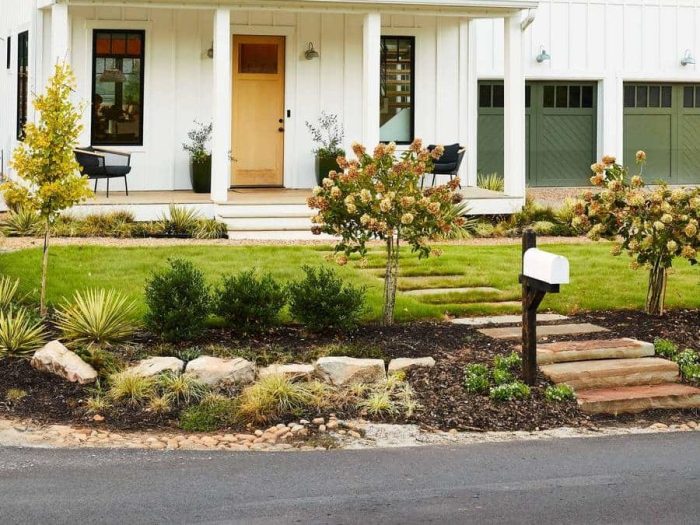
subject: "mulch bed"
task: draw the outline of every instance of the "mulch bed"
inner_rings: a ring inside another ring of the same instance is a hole
[[[464,366],[477,362],[490,364],[496,355],[505,355],[513,351],[517,342],[492,339],[482,335],[474,327],[433,322],[420,322],[385,327],[370,325],[344,335],[309,335],[297,327],[282,327],[265,334],[250,336],[235,336],[224,330],[210,330],[200,342],[176,345],[183,348],[213,344],[231,348],[249,348],[264,354],[286,349],[301,361],[312,355],[317,347],[332,344],[351,345],[357,349],[380,350],[386,358],[433,356],[437,365],[431,369],[419,369],[408,375],[421,407],[409,420],[428,428],[471,430],[530,430],[569,426],[594,426],[600,424],[636,424],[653,421],[672,422],[698,418],[698,411],[650,411],[637,415],[588,417],[579,411],[575,402],[549,403],[544,398],[544,389],[549,384],[541,376],[529,399],[509,402],[494,402],[487,396],[467,393],[462,386]],[[0,415],[7,413],[44,422],[92,423],[84,408],[85,400],[91,395],[90,388],[68,383],[58,378],[34,370],[26,360],[0,360]],[[567,322],[590,322],[610,328],[614,333],[601,333],[565,337],[570,340],[626,336],[651,341],[658,337],[668,338],[680,346],[700,349],[700,310],[676,310],[659,319],[634,311],[593,312],[573,316]],[[99,425],[117,428],[140,428],[171,427],[176,425],[175,414],[170,417],[158,416],[143,410],[121,409],[111,413],[107,421]],[[9,404],[4,397],[10,387],[25,390],[29,395],[19,402]],[[141,352],[150,350],[156,343],[144,335],[140,339]],[[338,413],[339,417],[354,415]],[[552,337],[549,341],[564,339]]]

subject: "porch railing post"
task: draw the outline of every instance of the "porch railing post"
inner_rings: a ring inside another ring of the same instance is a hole
[[[366,13],[363,22],[363,88],[362,92],[363,108],[363,142],[371,151],[380,139],[379,133],[380,123],[380,58],[381,36],[381,14],[376,12]]]
[[[211,199],[216,202],[226,202],[231,178],[232,123],[232,112],[231,31],[231,22],[230,11],[225,8],[217,8],[214,13],[213,44],[214,55],[213,64],[213,102]]]
[[[519,197],[524,197],[526,188],[525,125],[525,82],[523,68],[521,14],[518,12],[505,18],[504,41],[504,188],[507,195]]]

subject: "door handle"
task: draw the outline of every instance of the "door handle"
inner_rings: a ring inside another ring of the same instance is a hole
[[[284,123],[284,119],[282,118],[281,118],[277,121],[281,124],[282,124]]]
[[[285,131],[284,127],[279,127],[278,130],[279,132],[283,132]]]

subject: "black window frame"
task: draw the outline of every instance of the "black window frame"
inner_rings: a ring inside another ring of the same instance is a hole
[[[407,35],[380,35],[380,76],[385,66],[383,62],[384,58],[384,40],[396,40],[398,46],[398,41],[403,40],[410,42],[411,55],[410,68],[410,105],[411,110],[410,135],[410,140],[406,141],[400,141],[396,140],[392,141],[398,145],[407,145],[412,143],[415,138],[415,122],[416,118],[415,103],[416,71],[415,73],[416,61],[416,37]],[[380,87],[382,82],[380,77]],[[381,100],[381,92],[380,94],[380,102]]]
[[[22,141],[26,135],[24,129],[27,122],[28,115],[29,95],[29,84],[28,80],[29,70],[29,31],[27,30],[17,34],[17,58],[16,71],[17,75],[16,84],[17,88],[16,97],[16,139]]]
[[[90,120],[91,124],[90,133],[90,137],[91,145],[104,146],[144,146],[144,129],[145,111],[144,96],[145,72],[146,30],[140,29],[115,29],[103,28],[101,29],[93,29],[92,41],[91,88],[91,107]],[[94,110],[94,101],[96,85],[96,64],[97,58],[105,58],[104,54],[98,57],[97,50],[97,35],[101,33],[139,34],[141,38],[140,67],[139,77],[140,83],[139,98],[140,96],[140,110],[139,133],[138,139],[131,142],[115,142],[110,140],[96,139],[95,134],[94,119],[92,113]]]
[[[6,69],[11,69],[11,53],[12,55],[11,45],[12,37],[8,35],[6,42]]]

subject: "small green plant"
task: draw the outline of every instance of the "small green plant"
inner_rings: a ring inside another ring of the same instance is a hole
[[[212,397],[208,396],[199,403],[201,404],[190,406],[180,414],[180,426],[183,430],[191,432],[204,432],[211,431],[228,426],[231,424],[236,413],[236,404],[234,400],[222,396]]]
[[[514,381],[514,382],[498,385],[490,388],[489,393],[489,397],[494,400],[500,402],[526,398],[530,396],[530,388],[525,384],[519,381]]]
[[[86,404],[86,409],[88,413],[97,414],[103,413],[110,409],[112,405],[110,401],[107,397],[99,393],[87,399]]]
[[[168,215],[163,215],[161,221],[164,226],[165,233],[175,236],[185,236],[189,237],[193,236],[199,225],[200,217],[196,209],[178,205],[171,203],[169,207]]]
[[[515,352],[511,352],[508,356],[495,356],[493,363],[495,368],[500,370],[511,371],[517,371],[522,365],[522,359],[519,353]]]
[[[202,349],[198,347],[193,347],[184,349],[175,352],[175,356],[184,362],[185,364],[196,359],[202,355]]]
[[[512,382],[514,379],[513,375],[508,369],[498,368],[494,368],[492,372],[492,379],[494,384],[499,385]]]
[[[5,396],[5,401],[11,404],[15,404],[20,402],[29,395],[25,390],[17,388],[11,388],[6,391]]]
[[[504,190],[504,179],[502,175],[496,172],[488,174],[479,173],[477,176],[477,187],[488,190],[502,193]]]
[[[189,375],[167,372],[160,375],[157,380],[158,386],[162,393],[176,404],[189,404],[200,399],[207,393],[208,389],[204,384]]]
[[[243,389],[239,397],[238,414],[242,421],[249,423],[264,423],[276,420],[286,415],[296,416],[311,403],[312,395],[304,383],[299,383],[280,375],[272,375],[263,378]]]
[[[685,379],[690,381],[699,382],[700,380],[700,363],[689,363],[687,364],[681,365],[680,369],[682,374]]]
[[[145,319],[147,325],[151,330],[165,339],[171,341],[187,340],[198,336],[203,332],[210,308],[210,295],[209,288],[205,281],[204,274],[190,262],[182,259],[168,259],[169,268],[153,274],[147,282],[145,293],[148,310]]]
[[[389,416],[394,414],[398,411],[394,402],[393,402],[389,391],[383,390],[385,391],[376,391],[369,394],[369,396],[358,403],[358,408],[368,415],[368,416],[377,417]]]
[[[464,385],[468,393],[485,393],[488,389],[490,385],[489,378],[489,368],[482,364],[475,363],[467,365],[465,369]]]
[[[255,270],[247,270],[237,274],[224,276],[216,294],[214,311],[226,321],[227,325],[243,332],[266,330],[278,323],[280,311],[286,303],[286,289],[268,273],[258,276]]]
[[[157,395],[150,398],[147,405],[148,410],[154,413],[159,414],[164,414],[170,412],[172,409],[172,401],[170,395]]]
[[[227,225],[212,218],[204,218],[198,220],[193,232],[193,237],[197,239],[215,239],[226,238],[227,232]]]
[[[545,393],[545,397],[547,401],[554,402],[561,402],[573,400],[575,399],[575,394],[573,388],[566,384],[560,384],[558,385],[551,385],[546,388]]]
[[[5,217],[0,226],[2,233],[8,236],[34,236],[42,233],[43,224],[40,215],[32,209],[19,207],[17,210],[10,210]]]
[[[90,289],[75,292],[72,302],[65,302],[57,311],[57,326],[67,340],[73,345],[88,344],[107,346],[129,340],[136,328],[134,317],[136,308],[135,303],[119,292],[112,290],[105,290]]]
[[[18,297],[19,279],[13,279],[8,276],[0,276],[0,311],[6,311],[18,301]]]
[[[305,277],[289,285],[290,309],[292,316],[311,331],[316,332],[327,330],[348,330],[356,327],[365,309],[365,288],[361,288],[348,284],[344,284],[341,278],[330,268],[303,266]]]
[[[345,356],[355,358],[386,359],[386,355],[380,347],[370,345],[348,344],[331,344],[319,348],[318,350],[319,356]]]
[[[688,365],[692,365],[700,362],[700,354],[694,350],[690,349],[686,349],[677,354],[674,359],[677,364],[682,367]]]
[[[125,371],[110,375],[108,379],[109,385],[109,389],[108,394],[111,400],[135,405],[142,404],[153,396],[155,392],[156,383],[154,379],[150,377],[142,377],[134,374],[128,371]]]
[[[678,352],[678,346],[671,341],[667,339],[659,338],[654,339],[654,348],[656,354],[670,359],[674,358]]]
[[[28,310],[22,307],[11,309],[6,312],[0,311],[0,358],[5,357],[25,357],[31,354],[45,343],[45,333],[40,321],[33,320]]]

